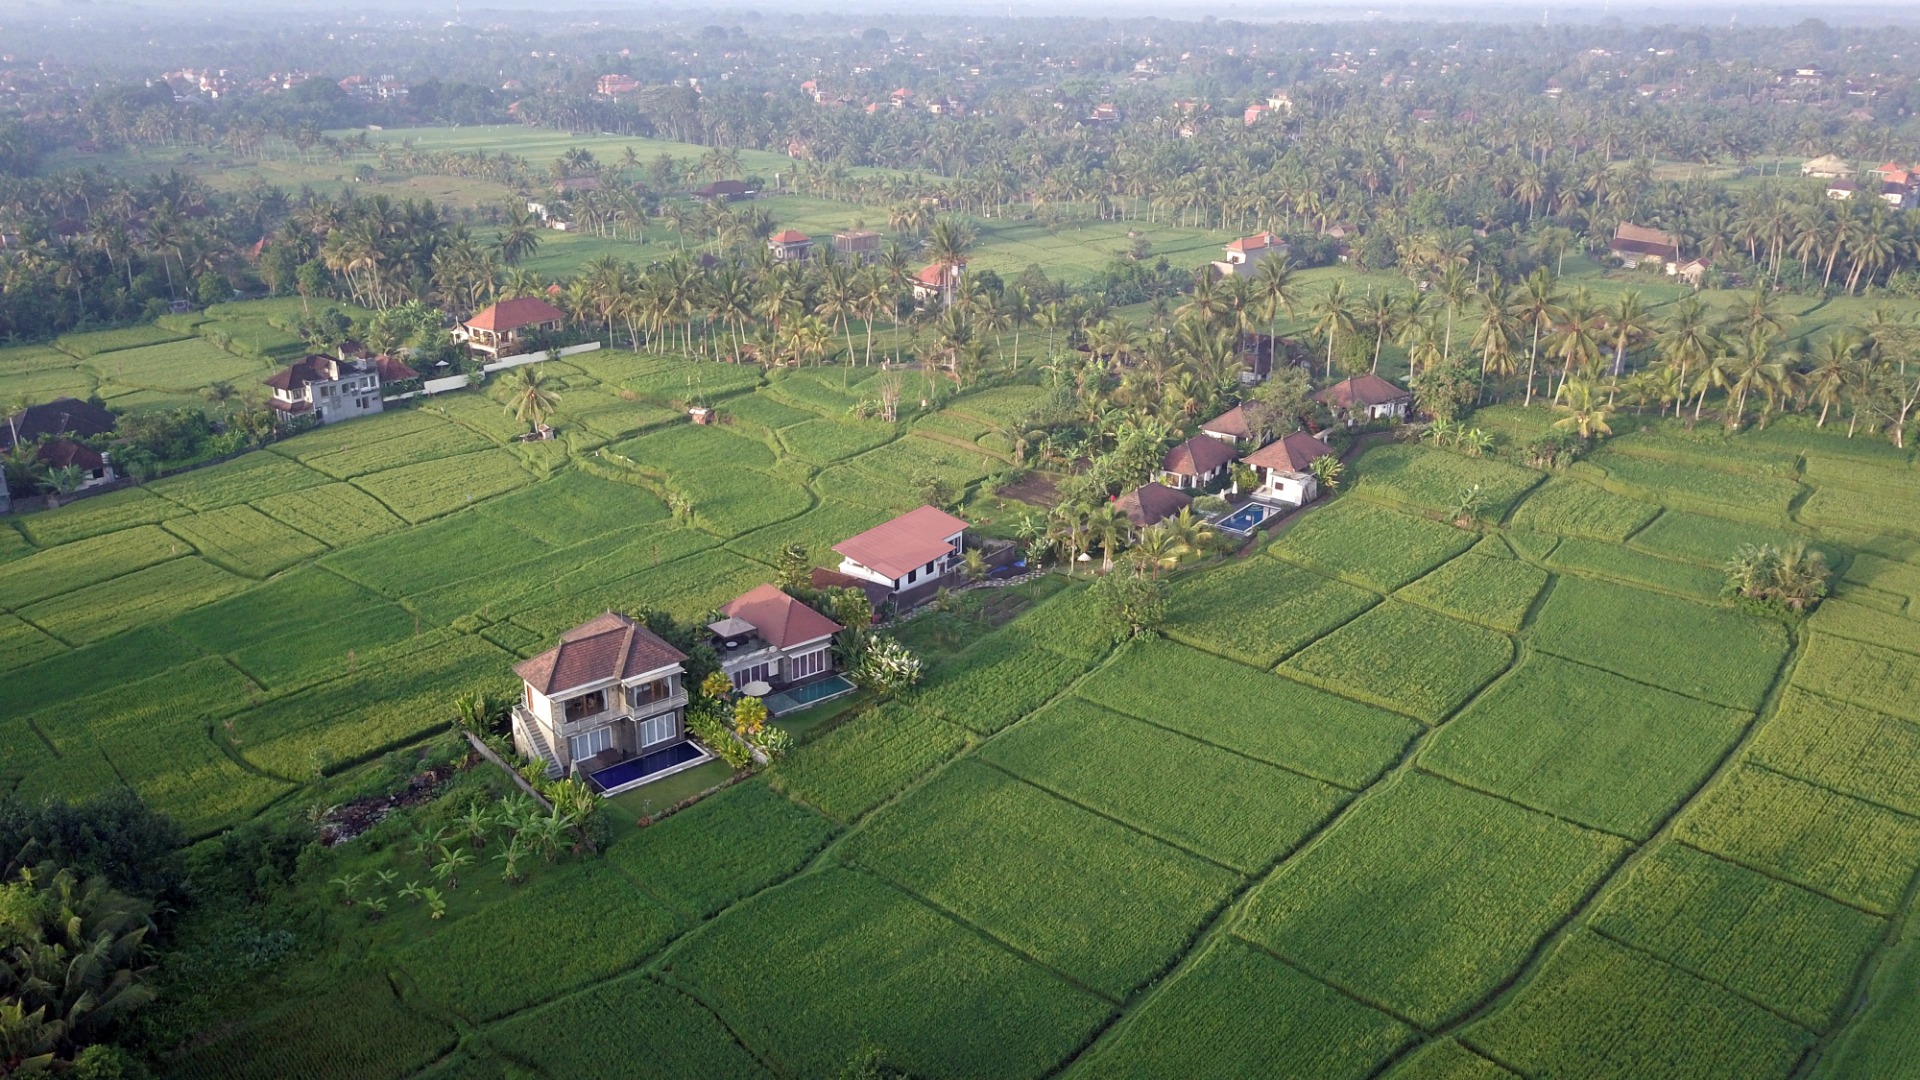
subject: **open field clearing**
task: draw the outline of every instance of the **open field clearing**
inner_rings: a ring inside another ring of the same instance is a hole
[[[1492,520],[1502,520],[1517,500],[1541,481],[1543,475],[1488,458],[1475,458],[1404,444],[1391,444],[1374,448],[1356,462],[1352,482],[1353,491],[1366,497],[1434,513],[1452,513],[1465,493],[1477,485],[1483,502],[1479,513]]]
[[[459,1035],[452,1026],[407,1006],[384,975],[369,971],[331,979],[319,986],[283,987],[287,1002],[259,1011],[247,1020],[190,1047],[172,1063],[171,1074],[184,1080],[259,1080],[296,1075],[329,1080],[399,1080],[431,1062],[454,1047]],[[380,1040],[367,1038],[370,1031],[382,1032]]]
[[[1681,696],[1579,664],[1536,653],[1446,725],[1420,753],[1420,765],[1464,784],[1587,826],[1643,840],[1696,789],[1752,721],[1751,715]]]
[[[1553,477],[1527,495],[1509,519],[1513,527],[1531,531],[1617,542],[1623,541],[1653,520],[1660,512],[1660,506],[1618,496],[1580,481],[1564,477]]]
[[[157,526],[138,526],[115,533],[77,541],[0,564],[0,607],[14,609],[67,592],[90,586],[195,552],[193,546]]]
[[[1806,887],[1869,912],[1886,915],[1898,909],[1909,881],[1920,866],[1920,820],[1748,764],[1711,789],[1703,800],[1681,817],[1674,834],[1679,840],[1757,870]]]
[[[1268,550],[1287,559],[1311,566],[1363,586],[1385,592],[1397,589],[1472,546],[1479,538],[1474,534],[1426,518],[1413,516],[1355,499],[1345,499],[1305,516]]]
[[[917,705],[979,734],[992,734],[1032,711],[1066,689],[1071,680],[1084,670],[1083,662],[1039,648],[1018,632],[1001,632],[981,639],[926,678]]]
[[[424,461],[358,477],[354,483],[406,521],[416,524],[531,483],[534,478],[509,454],[499,450],[490,450]]]
[[[1808,693],[1797,686],[1788,687],[1775,716],[1753,741],[1750,758],[1769,769],[1920,817],[1920,725],[1854,705]]]
[[[1624,1080],[1718,1076],[1785,1076],[1815,1039],[1810,1033],[1752,1003],[1670,965],[1594,935],[1576,932],[1562,943],[1539,974],[1495,1014],[1465,1029],[1463,1041],[1536,1077],[1600,1077]]]
[[[1808,622],[1809,627],[1819,634],[1845,638],[1907,652],[1920,653],[1920,620],[1886,610],[1905,611],[1905,603],[1890,594],[1872,594],[1863,590],[1860,596],[1864,603],[1851,602],[1847,599],[1832,598],[1822,602]],[[1874,603],[1890,600],[1885,607],[1875,607]]]
[[[212,466],[161,479],[147,486],[146,490],[194,511],[205,511],[242,503],[252,504],[279,495],[326,484],[330,478],[325,474],[274,454],[254,453]]]
[[[1920,654],[1816,633],[1811,635],[1794,674],[1794,685],[1818,694],[1920,724]]]
[[[1892,493],[1886,490],[1872,490],[1826,484],[1817,488],[1798,509],[1797,518],[1806,524],[1837,529],[1853,529],[1868,521],[1872,521],[1877,530],[1908,538],[1920,538],[1920,495]]]
[[[1407,1057],[1387,1074],[1393,1080],[1518,1080],[1518,1075],[1471,1050],[1455,1039],[1448,1038],[1432,1042]]]
[[[1393,709],[1430,724],[1438,723],[1509,665],[1513,655],[1513,644],[1503,635],[1402,602],[1388,600],[1296,654],[1278,668],[1281,674]]]
[[[262,360],[234,355],[206,341],[192,339],[104,353],[87,359],[83,364],[105,383],[128,387],[186,394],[217,382],[239,383],[257,381],[271,373],[271,367]]]
[[[1570,468],[1570,473],[1618,494],[1652,503],[1768,525],[1784,523],[1791,504],[1801,491],[1798,481],[1789,476],[1766,476],[1720,471],[1698,463],[1640,457],[1602,449]]]
[[[366,492],[348,483],[328,483],[285,492],[259,500],[257,506],[262,512],[295,528],[331,547],[338,548],[404,527],[405,522]]]
[[[1239,882],[1239,875],[1121,825],[977,762],[961,761],[874,818],[839,850],[843,859],[891,881],[1111,999],[1120,999],[1170,965]]]
[[[928,1078],[1035,1078],[1053,1071],[1112,1014],[1109,1004],[974,933],[884,882],[857,870],[839,869],[810,875],[748,901],[717,919],[669,958],[663,972],[673,984],[684,986],[779,1067],[799,1075],[828,1075],[866,1046],[885,1045],[889,1060]]]
[[[326,545],[245,505],[235,505],[168,520],[163,528],[190,544],[211,562],[244,576],[261,579],[327,552]]]
[[[1725,610],[1659,597],[1637,589],[1567,577],[1558,580],[1534,626],[1532,643],[1536,648],[1674,691],[1735,708],[1755,709],[1772,683],[1789,645],[1780,624],[1749,618]],[[1658,609],[1658,621],[1649,620],[1647,612]]]
[[[1369,784],[1394,762],[1420,728],[1409,719],[1181,645],[1143,639],[1129,644],[1115,662],[1098,670],[1079,686],[1078,693],[1095,703],[1241,754],[1355,790]]]
[[[1849,586],[1869,588],[1881,593],[1897,596],[1906,601],[1906,605],[1920,612],[1920,565],[1894,561],[1863,553],[1855,556],[1848,565],[1843,580],[1842,590]]]
[[[1418,772],[1397,779],[1347,812],[1312,848],[1286,863],[1252,894],[1237,932],[1350,994],[1425,1026],[1443,1023],[1510,977],[1538,940],[1571,912],[1628,849],[1623,841],[1564,823]]]
[[[1278,559],[1248,559],[1175,585],[1168,606],[1166,633],[1176,640],[1259,667],[1267,667],[1377,603],[1376,595]]]
[[[1466,556],[1453,559],[1398,592],[1395,596],[1502,632],[1518,633],[1532,605],[1548,582],[1547,572],[1510,558],[1486,557],[1479,553],[1487,546],[1484,540]]]
[[[1716,601],[1724,584],[1725,574],[1718,569],[1649,555],[1629,547],[1574,537],[1562,540],[1541,560],[1550,568],[1644,587],[1703,601]]]
[[[244,589],[247,581],[199,557],[184,557],[164,562],[112,580],[74,590],[19,609],[18,615],[71,646],[94,643],[135,628],[162,621]]]
[[[1825,1080],[1910,1074],[1920,1067],[1920,927],[1909,921],[1902,940],[1887,951],[1866,991],[1869,1003],[1861,1015],[1853,1021],[1829,1052],[1822,1057],[1813,1075]]]
[[[1312,834],[1347,798],[1343,790],[1270,766],[1070,697],[1054,704],[982,749],[981,758],[1047,790],[1183,848],[1250,874],[1259,870]]]
[[[609,851],[609,861],[638,883],[640,888],[682,914],[694,918],[707,917],[797,871],[837,833],[831,822],[778,795],[763,782],[748,782],[729,789],[646,829],[625,834]]]
[[[706,1007],[685,994],[646,977],[630,977],[603,983],[552,1003],[509,1018],[484,1030],[486,1041],[514,1057],[536,1059],[548,1067],[580,1075],[622,1070],[642,1061],[661,1075],[692,1080],[756,1080],[770,1076]],[[476,1080],[503,1074],[505,1067],[500,1061],[477,1063],[469,1075]],[[446,1080],[438,1069],[427,1075]]]
[[[929,711],[894,705],[872,710],[819,738],[773,775],[773,786],[845,824],[858,818],[958,751],[966,741],[965,732],[934,717]]]
[[[1193,967],[1184,972],[1124,1024],[1071,1076],[1124,1078],[1156,1076],[1229,1080],[1261,1074],[1282,1060],[1300,1075],[1342,1080],[1364,1080],[1415,1034],[1407,1025],[1347,997],[1252,946],[1229,936],[1217,939]]]
[[[1771,544],[1784,549],[1799,536],[1782,528],[1761,526],[1692,512],[1668,510],[1631,537],[1632,546],[1663,557],[1688,561],[1717,570],[1744,544]],[[1829,547],[1815,544],[1816,549],[1832,551]]]
[[[58,512],[27,515],[19,518],[19,527],[34,545],[45,548],[112,533],[138,525],[155,523],[190,512],[184,508],[137,487],[92,497],[62,507]]]
[[[1679,844],[1665,843],[1648,856],[1598,906],[1590,925],[1598,933],[1653,954],[1682,969],[1783,1014],[1816,1032],[1827,1030],[1847,1000],[1861,962],[1886,933],[1885,920]]]
[[[399,961],[427,998],[472,1022],[496,1018],[630,969],[670,937],[677,924],[674,914],[604,866],[576,865],[550,868],[530,881],[512,903],[494,903],[458,919],[441,922],[416,937],[400,954]],[[541,965],[537,974],[498,960],[536,950],[551,953],[551,962]],[[524,920],[520,903],[548,910],[548,917],[538,921]]]

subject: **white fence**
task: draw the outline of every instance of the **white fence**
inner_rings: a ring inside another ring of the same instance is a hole
[[[549,351],[515,355],[483,366],[482,371],[487,374],[560,357],[564,357],[602,349],[602,342],[596,341]],[[422,384],[422,390],[382,398],[383,402],[394,402],[406,400],[424,394],[433,395],[465,388],[469,385],[469,375],[461,374],[442,378],[425,380]]]

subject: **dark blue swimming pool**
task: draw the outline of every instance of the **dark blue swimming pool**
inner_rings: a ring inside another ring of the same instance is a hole
[[[1215,522],[1215,527],[1230,532],[1243,535],[1249,533],[1275,512],[1274,508],[1258,503],[1248,503]]]
[[[589,779],[603,792],[608,792],[640,782],[680,765],[707,757],[707,752],[695,743],[684,741],[661,750],[628,760],[591,774]]]

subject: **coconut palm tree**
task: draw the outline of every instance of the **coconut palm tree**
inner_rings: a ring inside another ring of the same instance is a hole
[[[1595,384],[1587,380],[1575,378],[1562,381],[1554,406],[1555,410],[1564,415],[1552,425],[1558,430],[1575,430],[1583,440],[1591,438],[1596,434],[1610,435],[1611,406]]]
[[[560,396],[557,392],[549,388],[538,364],[529,364],[516,369],[515,375],[506,383],[508,399],[504,408],[519,421],[528,423],[531,430],[537,431],[557,408]]]
[[[1340,334],[1357,332],[1357,321],[1342,279],[1336,279],[1325,295],[1313,306],[1312,313],[1315,318],[1314,331],[1327,341],[1326,366],[1326,378],[1331,379],[1334,352],[1336,340]]]

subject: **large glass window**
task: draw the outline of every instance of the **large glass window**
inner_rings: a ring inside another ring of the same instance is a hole
[[[827,650],[822,649],[811,653],[792,658],[789,662],[789,678],[794,679],[806,678],[820,673],[826,669]]]
[[[604,727],[570,738],[571,759],[576,762],[613,748],[612,727]]]
[[[604,691],[596,691],[569,699],[565,703],[565,720],[570,722],[586,718],[606,711],[606,696]]]
[[[635,708],[670,698],[674,692],[671,678],[662,678],[630,688],[630,699]]]
[[[642,721],[639,725],[640,744],[643,749],[672,739],[676,733],[677,727],[676,718],[672,713]]]

